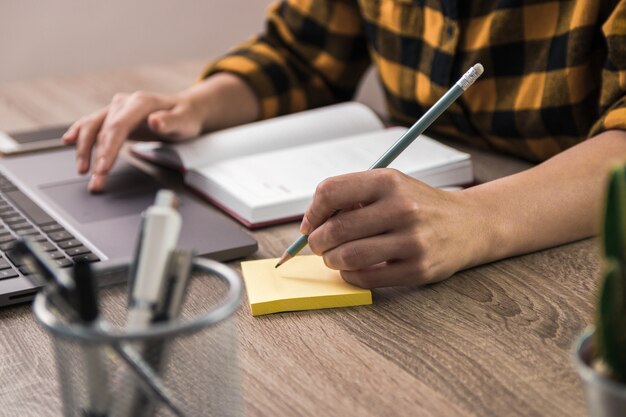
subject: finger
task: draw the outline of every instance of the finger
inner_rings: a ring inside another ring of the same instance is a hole
[[[381,170],[373,170],[363,172],[347,174],[329,178],[320,183],[317,188],[310,206],[306,210],[300,230],[303,234],[308,235],[338,209],[350,208],[360,203],[368,203],[376,200],[382,195],[381,186]]]
[[[175,104],[173,98],[158,95],[138,92],[128,96],[122,105],[111,108],[106,117],[97,140],[96,163],[93,175],[89,185],[91,191],[101,191],[105,184],[107,175],[114,163],[118,153],[129,133],[148,117],[149,113],[166,108],[170,108]]]
[[[310,234],[308,240],[309,245],[313,253],[320,255],[325,252],[347,242],[381,234],[395,228],[395,218],[389,218],[385,215],[386,211],[384,202],[378,201],[367,206],[349,211],[343,211],[332,217],[327,220]]]
[[[76,121],[69,127],[67,131],[63,134],[62,139],[65,144],[74,144],[78,138],[79,127],[80,121]]]
[[[161,110],[150,114],[147,120],[148,127],[154,132],[161,135],[165,135],[164,131],[165,132],[169,130],[166,129],[166,123],[165,119],[169,112],[168,110]],[[168,128],[172,128],[168,125],[171,124],[171,120],[167,120]]]
[[[124,100],[123,105],[117,115],[117,117],[111,120],[127,128],[129,133],[142,122],[146,120],[150,114],[161,111],[169,111],[176,108],[177,99],[171,96],[151,93],[135,92],[129,96]]]
[[[191,119],[187,109],[179,105],[169,110],[162,110],[152,113],[148,118],[148,126],[157,134],[173,139],[184,139],[199,135],[200,129],[200,124]]]
[[[378,264],[366,269],[355,271],[340,271],[342,278],[347,282],[362,288],[376,288],[394,286],[404,286],[425,285],[433,282],[431,274],[427,271],[421,270],[419,266],[420,259],[411,259],[398,262],[385,262]]]
[[[107,110],[103,109],[82,121],[78,129],[78,136],[76,142],[76,159],[77,169],[80,174],[84,174],[89,170],[91,159],[91,153],[99,131],[106,115]]]
[[[344,271],[355,271],[365,269],[386,261],[395,261],[405,259],[411,257],[420,257],[420,248],[416,247],[408,235],[402,235],[394,233],[389,233],[348,242],[323,253],[323,258],[325,263],[329,268]]]
[[[110,169],[121,146],[127,138],[129,133],[139,126],[143,121],[147,119],[148,115],[158,110],[169,109],[175,105],[175,99],[171,97],[155,94],[141,92],[137,92],[127,96],[123,95],[121,100],[114,100],[111,109],[108,113],[102,127],[100,134],[97,139],[98,148],[96,157],[98,161],[96,165],[96,173],[101,174],[106,174]]]

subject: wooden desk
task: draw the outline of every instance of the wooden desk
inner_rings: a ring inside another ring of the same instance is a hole
[[[581,386],[571,364],[570,354],[573,341],[589,322],[598,280],[599,265],[594,240],[588,240],[464,271],[445,282],[420,289],[393,288],[374,291],[374,305],[365,307],[281,314],[252,318],[246,305],[241,308],[237,316],[240,339],[240,358],[246,407],[248,416],[545,416],[585,416]],[[46,79],[0,85],[0,130],[10,130],[69,122],[108,103],[114,92],[141,90],[176,92],[193,81],[203,62],[185,63],[61,79]],[[54,365],[47,335],[34,323],[29,305],[0,309],[0,416],[57,416],[61,413]],[[296,223],[254,232],[260,248],[254,258],[276,257],[298,234]],[[478,181],[484,181],[526,168],[524,163],[473,151]]]

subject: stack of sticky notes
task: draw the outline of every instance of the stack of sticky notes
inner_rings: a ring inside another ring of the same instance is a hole
[[[372,303],[372,295],[370,290],[360,288],[347,283],[341,278],[339,272],[326,267],[321,257],[314,256],[298,256],[293,258],[279,267],[275,268],[278,259],[270,259],[242,262],[241,266],[252,314],[254,316],[286,311],[304,310],[365,305]]]

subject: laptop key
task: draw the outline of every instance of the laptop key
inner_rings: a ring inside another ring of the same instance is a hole
[[[25,264],[22,262],[21,258],[18,254],[11,250],[10,250],[6,252],[6,256],[14,265],[19,267]]]
[[[57,249],[51,242],[45,241],[47,242],[40,242],[39,244],[42,249],[47,252],[51,252],[56,250]]]
[[[4,235],[9,234],[12,232],[4,226],[0,226],[0,236]]]
[[[19,214],[15,213],[17,214],[3,218],[3,220],[6,224],[10,225],[27,221],[27,219]]]
[[[57,230],[61,230],[64,228],[58,223],[53,223],[42,226],[41,227],[41,231],[45,233],[48,233],[53,232]]]
[[[54,260],[58,259],[65,258],[65,254],[63,252],[56,250],[58,251],[53,251],[48,253],[49,256]]]
[[[83,261],[84,262],[96,262],[100,261],[99,257],[93,253],[88,253],[76,256],[75,256],[71,259],[75,262]]]
[[[53,224],[49,224],[42,226],[41,225],[41,229],[44,233],[48,233],[59,230],[62,230],[63,228],[60,224],[56,223],[51,223]]]
[[[73,262],[70,260],[66,258],[62,258],[64,259],[58,259],[54,261],[57,265],[58,267],[63,268],[73,265]]]
[[[2,191],[14,189],[16,188],[12,182],[7,178],[5,176],[1,176],[3,177],[0,177],[0,188]]]
[[[30,223],[25,221],[26,222],[15,223],[10,225],[11,229],[14,230],[18,230],[30,228],[33,226]]]
[[[2,258],[0,260],[0,270],[6,269],[11,267],[10,263],[6,260],[7,259]]]
[[[75,256],[84,254],[89,253],[90,253],[90,250],[84,246],[79,246],[77,247],[73,247],[66,250],[65,249],[65,253],[71,257],[75,257]]]
[[[58,242],[74,238],[74,236],[65,230],[60,230],[58,231],[52,232],[47,235],[53,240],[53,241]]]
[[[13,191],[17,189],[12,183],[8,182],[1,182],[0,185],[0,191],[4,192],[6,192],[4,193]]]
[[[32,275],[33,273],[33,271],[28,267],[24,265],[19,267],[19,272],[26,276],[28,275]]]
[[[6,192],[6,196],[19,208],[23,211],[25,215],[37,225],[43,225],[53,223],[56,221],[22,192],[18,190]]]
[[[10,235],[4,235],[0,236],[0,244],[8,243],[12,242],[16,240],[14,236],[9,234]]]
[[[0,211],[0,218],[4,220],[4,219],[12,216],[19,215],[19,213],[12,207],[10,207],[10,208],[6,210]]]
[[[9,251],[13,246],[15,239],[12,239],[14,240],[8,242],[2,243],[0,245],[0,250],[4,251],[5,252]]]
[[[0,270],[0,281],[1,279],[5,279],[17,277],[20,275],[12,268],[9,268],[9,269]]]
[[[25,229],[17,230],[16,233],[18,237],[34,235],[40,234],[39,233],[36,229],[32,228],[29,228]]]
[[[47,236],[46,236],[42,234],[40,234],[36,235],[30,236],[30,239],[35,241],[36,242],[47,242],[48,240]]]
[[[71,239],[60,242],[59,241],[59,245],[62,249],[66,249],[78,246],[81,246],[82,244],[81,242],[75,239]]]

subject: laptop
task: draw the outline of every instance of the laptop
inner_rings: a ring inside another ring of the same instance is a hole
[[[122,265],[132,259],[135,251],[142,212],[153,203],[157,190],[165,187],[154,178],[120,157],[111,173],[104,194],[90,194],[87,189],[88,177],[76,174],[74,148],[66,148],[60,150],[0,159],[0,268],[0,306],[30,301],[38,289],[26,277],[30,272],[10,251],[11,243],[20,236],[29,236],[40,243],[60,268],[70,267],[78,258],[97,263],[99,269]],[[194,249],[196,254],[223,261],[244,257],[257,251],[257,242],[232,221],[211,207],[184,193],[177,192],[183,224],[179,241],[180,248]]]

